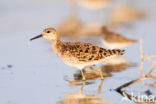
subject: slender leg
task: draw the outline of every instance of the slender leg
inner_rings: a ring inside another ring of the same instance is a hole
[[[100,73],[101,79],[103,80],[104,79],[102,71],[102,69],[95,65],[93,65]]]
[[[84,74],[82,70],[83,69],[80,70],[82,75],[82,80],[85,81],[86,79]]]
[[[104,79],[102,79],[98,89],[98,94],[100,94],[102,89],[102,84],[103,86]]]
[[[82,94],[83,90],[83,89],[85,85],[85,81],[82,81],[81,90],[80,91]]]

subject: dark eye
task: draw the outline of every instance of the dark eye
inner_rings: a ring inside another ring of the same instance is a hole
[[[50,31],[47,31],[47,33],[50,33]]]

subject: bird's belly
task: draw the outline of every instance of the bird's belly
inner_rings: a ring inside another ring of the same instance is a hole
[[[72,57],[70,58],[61,58],[64,63],[69,66],[74,67],[80,69],[81,69],[85,67],[86,67],[86,62],[82,61],[80,61],[77,59]]]
[[[125,47],[130,44],[126,43],[114,43],[103,41],[103,44],[109,48],[112,49],[124,48]]]
[[[105,61],[108,61],[106,60],[115,56],[115,55],[108,57],[104,59],[92,61],[88,62],[89,61],[80,61],[76,58],[72,57],[68,58],[70,57],[66,58],[68,57],[64,58],[66,57],[60,57],[65,64],[72,67],[80,69],[82,69],[88,66],[99,64]]]
[[[72,61],[68,62],[70,61],[65,61],[63,60],[65,64],[67,64],[69,66],[77,68],[81,70],[82,69],[88,66],[94,65],[98,64],[102,62],[102,60],[90,62],[81,62],[83,61],[75,62],[70,62]]]

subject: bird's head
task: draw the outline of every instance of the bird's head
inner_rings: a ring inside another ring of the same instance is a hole
[[[39,35],[35,37],[30,39],[31,40],[32,40],[39,38],[43,38],[41,37],[51,40],[56,40],[57,38],[57,34],[55,29],[53,28],[47,28],[43,30],[42,34]]]

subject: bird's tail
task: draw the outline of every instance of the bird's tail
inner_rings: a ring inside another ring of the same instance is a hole
[[[119,49],[111,49],[113,50],[108,50],[108,52],[112,55],[117,55],[118,56],[123,55],[125,50]]]

